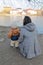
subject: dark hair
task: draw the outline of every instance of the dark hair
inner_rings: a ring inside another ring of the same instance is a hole
[[[23,21],[23,25],[25,25],[29,23],[31,23],[31,18],[29,16],[25,16]]]

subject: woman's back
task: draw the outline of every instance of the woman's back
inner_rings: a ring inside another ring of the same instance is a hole
[[[40,48],[38,42],[37,34],[36,27],[34,23],[29,23],[25,25],[21,28],[20,36],[21,35],[20,37],[22,40],[20,43],[19,47],[20,49],[20,51],[22,55],[28,57],[26,58],[31,58],[36,56],[39,55],[40,55],[41,51],[40,53]],[[24,39],[22,39],[22,38],[23,38]]]

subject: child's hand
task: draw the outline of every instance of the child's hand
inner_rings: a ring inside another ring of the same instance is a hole
[[[12,34],[12,32],[11,30],[8,34],[8,38],[11,38]]]

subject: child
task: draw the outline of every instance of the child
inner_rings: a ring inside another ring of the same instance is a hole
[[[12,27],[8,34],[8,38],[12,39],[11,40],[10,46],[13,47],[15,44],[15,47],[18,47],[19,44],[18,39],[20,35],[20,31],[19,28],[15,27]]]

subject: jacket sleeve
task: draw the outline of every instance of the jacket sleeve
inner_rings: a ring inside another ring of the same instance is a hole
[[[24,34],[24,30],[22,29],[21,28],[20,35],[19,40],[18,40],[20,43],[24,41],[24,36],[25,38]]]
[[[23,42],[23,36],[20,32],[20,36],[18,40],[19,42],[19,43]]]

